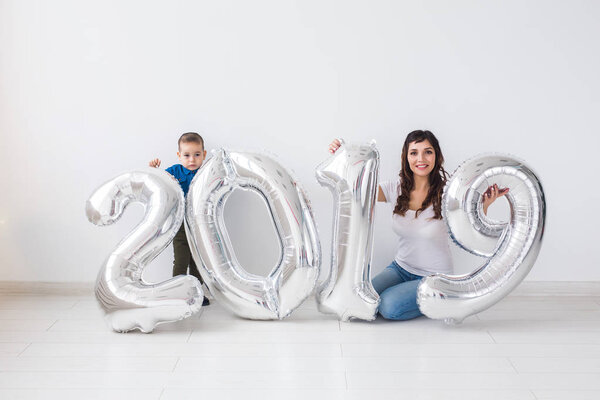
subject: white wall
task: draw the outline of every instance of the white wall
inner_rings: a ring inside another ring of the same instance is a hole
[[[205,136],[208,149],[223,147],[274,152],[309,191],[320,230],[326,264],[328,260],[332,212],[330,193],[313,179],[315,166],[327,157],[326,147],[333,136],[360,143],[376,138],[382,156],[380,179],[395,177],[404,136],[413,129],[431,129],[440,139],[450,172],[465,158],[488,151],[511,153],[525,160],[539,173],[547,193],[548,221],[543,249],[528,280],[600,280],[598,235],[600,190],[596,180],[600,124],[600,1],[279,1],[63,1],[0,0],[0,189],[0,280],[91,281],[113,246],[141,219],[141,207],[133,207],[117,225],[103,229],[86,222],[84,202],[95,187],[118,173],[146,165],[151,157],[162,157],[166,166],[176,162],[176,140],[181,133],[195,129]],[[271,229],[268,221],[249,226],[242,221],[230,223],[233,236],[247,239],[237,246],[249,269],[263,270],[256,253],[264,246],[273,249],[273,242],[257,240],[256,232]],[[373,269],[376,273],[394,257],[395,238],[390,228],[390,209],[383,205],[377,211]],[[169,249],[148,268],[148,280],[160,280],[170,275],[171,254]],[[481,262],[456,250],[458,271],[467,271]],[[248,196],[239,195],[229,205],[233,216]]]

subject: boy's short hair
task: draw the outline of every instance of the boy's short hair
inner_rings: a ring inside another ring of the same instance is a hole
[[[181,135],[178,141],[178,149],[180,149],[181,142],[182,143],[188,143],[190,142],[197,143],[201,144],[203,149],[204,149],[204,141],[202,137],[197,133],[193,132],[188,132]]]

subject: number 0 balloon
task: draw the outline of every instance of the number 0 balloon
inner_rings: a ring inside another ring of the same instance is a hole
[[[468,160],[458,167],[446,186],[442,201],[442,211],[451,236],[455,243],[471,253],[488,258],[483,266],[469,275],[458,277],[436,275],[424,278],[419,286],[417,300],[421,311],[430,318],[442,319],[449,323],[458,323],[468,316],[478,313],[490,307],[509,293],[524,279],[532,267],[539,252],[544,231],[546,206],[543,189],[536,175],[523,163],[511,157],[500,155],[485,155]],[[508,223],[501,223],[488,219],[482,210],[482,194],[494,183],[510,189],[506,197],[510,205],[510,219]]]
[[[297,183],[285,169],[271,158],[261,154],[220,150],[201,167],[193,181],[187,199],[187,225],[188,239],[196,264],[202,266],[200,272],[210,291],[218,301],[237,315],[251,319],[281,319],[286,317],[310,295],[314,288],[319,274],[320,260],[320,246],[309,203],[302,190],[298,188]],[[282,250],[279,262],[267,277],[250,274],[237,261],[225,227],[223,215],[225,201],[235,188],[254,190],[262,196],[272,217]]]

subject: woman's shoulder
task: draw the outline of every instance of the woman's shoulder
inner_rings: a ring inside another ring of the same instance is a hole
[[[379,184],[388,202],[392,202],[400,195],[401,189],[401,184],[400,179],[398,176],[397,178],[384,181],[380,182]]]
[[[398,188],[399,191],[401,187],[401,181],[400,177],[396,177],[396,178],[386,180],[381,182],[380,185],[384,185],[396,188]]]

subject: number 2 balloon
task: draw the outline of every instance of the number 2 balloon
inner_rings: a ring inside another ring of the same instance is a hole
[[[171,242],[182,223],[184,211],[183,193],[177,181],[167,172],[151,168],[122,174],[100,186],[90,197],[86,205],[86,213],[89,221],[97,225],[106,225],[114,223],[122,215],[125,208],[132,202],[140,202],[145,208],[144,220],[118,244],[103,265],[98,275],[95,291],[99,303],[105,312],[107,321],[113,330],[122,332],[137,329],[143,332],[151,332],[157,324],[179,320],[198,312],[202,308],[203,292],[199,282],[194,276],[178,276],[158,284],[145,284],[141,278],[144,268],[153,259]]]

